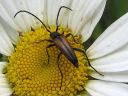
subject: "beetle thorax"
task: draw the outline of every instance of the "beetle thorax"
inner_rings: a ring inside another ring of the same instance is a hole
[[[51,38],[54,39],[61,35],[60,33],[56,32],[52,32],[50,35]]]

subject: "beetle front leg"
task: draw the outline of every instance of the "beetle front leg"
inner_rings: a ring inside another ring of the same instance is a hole
[[[85,57],[86,56],[89,66],[93,68],[95,71],[96,72],[101,75],[104,76],[104,75],[99,72],[91,65],[87,56],[84,50],[77,48],[73,48],[74,50],[80,52],[84,53]]]
[[[74,41],[74,42],[78,44],[78,43],[75,39],[73,35],[70,33],[69,33],[64,37],[68,38],[66,37],[72,36],[72,37]]]
[[[47,41],[51,43],[53,43],[53,40],[46,40],[48,39],[44,40]]]
[[[62,87],[62,83],[63,75],[61,69],[59,65],[59,60],[61,56],[62,52],[61,51],[57,57],[57,62],[58,66],[61,76],[61,85]],[[60,89],[61,89],[61,88],[60,87]]]
[[[55,46],[55,44],[51,44],[46,47],[46,51],[48,56],[48,65],[49,63],[49,57],[50,57],[48,52],[48,48],[52,48],[50,47]]]

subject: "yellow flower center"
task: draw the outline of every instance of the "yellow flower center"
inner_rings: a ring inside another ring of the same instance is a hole
[[[48,32],[43,28],[38,28],[34,30],[36,31],[32,31],[24,33],[19,42],[16,46],[15,51],[9,58],[9,61],[6,68],[5,69],[6,73],[5,74],[8,80],[14,96],[73,96],[79,92],[81,92],[86,84],[88,80],[87,76],[88,76],[90,70],[89,70],[87,61],[88,62],[84,53],[77,51],[74,50],[78,60],[78,63],[79,67],[77,68],[62,54],[59,60],[58,59],[58,55],[61,51],[55,46],[48,48],[49,58],[47,52],[46,47],[52,43],[44,40],[48,39],[46,40],[51,40],[49,32]],[[74,36],[75,40],[79,43],[76,43],[72,37],[73,36],[70,36],[66,38],[69,42],[72,47],[75,48],[79,48],[83,50],[84,50],[84,48],[82,44],[80,36]],[[60,33],[64,32],[64,35],[71,33],[71,30],[66,28],[60,27],[59,28],[58,32]],[[52,33],[56,29],[52,25],[50,29]],[[49,59],[49,64],[48,61],[48,57]]]

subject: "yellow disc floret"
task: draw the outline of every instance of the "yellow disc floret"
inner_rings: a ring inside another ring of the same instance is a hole
[[[59,60],[58,59],[58,55],[61,51],[55,46],[52,47],[47,49],[46,51],[46,47],[52,42],[45,41],[50,39],[51,40],[49,32],[48,32],[43,28],[38,28],[34,30],[36,31],[32,31],[24,33],[20,38],[20,40],[18,44],[16,44],[15,52],[9,57],[9,61],[4,71],[6,70],[5,74],[13,91],[13,95],[16,96],[73,96],[79,92],[83,90],[83,86],[85,86],[88,80],[87,76],[89,72],[87,60],[85,54],[74,50],[78,60],[78,63],[79,67],[77,68],[62,54]],[[73,38],[71,37],[73,36],[70,36],[66,38],[69,42],[72,47],[77,48],[84,50],[84,48],[81,42],[81,40],[80,36],[74,36],[75,40],[79,43],[75,43]],[[66,28],[59,27],[58,33],[59,32],[60,33],[64,32],[64,35],[71,33],[71,30]],[[50,27],[51,32],[55,30],[55,27]],[[48,57],[47,50],[49,54],[49,56]]]

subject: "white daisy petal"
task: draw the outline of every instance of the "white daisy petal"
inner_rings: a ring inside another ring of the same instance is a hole
[[[123,71],[119,72],[104,72],[100,74],[103,74],[105,76],[102,76],[95,72],[92,73],[91,76],[98,79],[109,81],[122,82],[128,82],[128,71]]]
[[[15,30],[3,20],[4,19],[0,17],[0,23],[2,24],[5,31],[3,32],[6,32],[11,40],[13,44],[16,44],[19,38],[19,36],[18,32],[15,31],[17,30]]]
[[[82,34],[83,38],[83,42],[87,40],[91,35],[94,28],[101,17],[102,14],[106,3],[106,0],[94,0],[93,2],[89,0],[85,0],[87,1],[83,0],[79,1],[79,2],[78,4],[77,0],[76,1],[76,2],[73,3],[71,8],[75,11],[73,12],[72,12],[69,18],[69,26],[73,31],[73,33],[74,31],[76,35],[78,33]]]
[[[67,27],[68,25],[69,15],[74,11],[71,11],[67,9],[63,9],[60,13],[59,20],[59,24],[64,27]],[[61,6],[65,6],[69,8],[71,8],[71,4],[73,3],[73,0],[62,0],[61,5]]]
[[[70,7],[72,10],[72,12],[70,13],[68,25],[73,31],[74,33],[76,29],[76,25],[77,27],[79,23],[78,24],[79,19],[81,19],[84,9],[84,8],[81,7],[85,6],[87,6],[88,2],[89,4],[88,0],[87,1],[83,0],[79,0],[79,2],[76,0],[74,0],[72,3],[71,7]],[[82,5],[83,6],[81,6],[81,5]],[[76,6],[77,6],[77,7],[76,8]]]
[[[14,48],[9,37],[6,33],[1,24],[0,25],[0,53],[6,55],[6,56],[10,56],[11,54],[14,50]]]
[[[87,51],[87,52],[89,59],[95,59],[101,57],[102,57],[111,53],[115,51],[117,51],[122,47],[127,45],[128,43],[128,36],[127,38],[128,32],[128,13],[123,16],[113,24],[101,35]]]
[[[23,28],[27,28],[22,31],[22,30],[20,31],[24,32],[24,30],[27,31],[31,29],[31,27],[34,23],[35,22],[31,19],[34,17],[29,14],[25,13],[20,13],[15,17],[15,21],[19,21],[20,24],[20,20],[22,20],[24,24],[25,27]],[[13,0],[13,3],[15,7],[17,10],[17,12],[21,10],[25,10],[30,12],[28,4],[29,3],[30,3],[30,0],[29,1],[29,2],[27,1],[29,0],[20,0],[16,1],[18,0]],[[33,7],[33,4],[30,5]],[[32,1],[33,0],[31,0],[31,1]],[[37,1],[38,1],[39,0],[37,0]]]
[[[128,45],[124,46],[122,47],[124,48],[121,48],[115,52],[111,54],[107,55],[103,57],[92,60],[90,60],[91,65],[96,69],[101,72],[115,72],[124,71],[128,70]]]
[[[73,3],[73,0],[67,0],[69,1],[65,0],[58,0],[60,1],[54,0],[47,0],[47,6],[48,4],[47,8],[48,12],[47,10],[48,22],[48,24],[51,25],[56,25],[56,21],[58,12],[60,7],[63,6],[69,7],[70,9],[70,5],[72,1]],[[68,9],[64,9],[64,8],[60,11],[58,19],[58,23],[61,24],[62,27],[63,25],[66,26],[65,23],[66,25],[68,20],[69,14],[70,13]]]
[[[79,32],[82,34],[83,38],[82,37],[84,43],[88,38],[90,38],[91,35],[96,25],[100,19],[103,13],[105,5],[106,5],[106,0],[102,0],[102,1],[99,6],[98,6],[91,19],[93,20],[89,20],[89,23],[87,19],[87,23],[85,25],[81,24],[84,26],[82,30],[80,30],[80,27],[77,29],[79,34]],[[94,6],[95,6],[95,5],[94,4]],[[88,26],[85,26],[86,25]]]
[[[7,62],[0,62],[0,73],[1,73],[3,69]]]
[[[47,9],[48,23],[50,25],[56,25],[56,19],[58,11],[61,5],[61,0],[47,0],[47,5],[48,3]]]
[[[16,29],[20,29],[20,28],[9,15],[5,9],[0,2],[0,15],[12,28]]]
[[[128,88],[128,85],[126,84],[121,83],[107,82],[108,81],[104,82],[106,81],[94,80],[90,80],[92,81],[89,81],[85,88],[92,96],[128,96],[128,90],[127,92]]]
[[[52,17],[52,10],[53,12],[52,7],[55,5],[52,5],[55,0],[45,0],[47,5],[45,10],[47,10],[47,15],[48,25],[52,23],[53,18]],[[54,19],[55,19],[55,18],[54,17]]]
[[[10,89],[5,76],[6,75],[2,74],[2,71],[5,66],[7,62],[0,62],[0,95],[3,96],[10,96],[12,92],[11,89]]]
[[[25,3],[29,6],[28,7],[29,12],[33,13],[35,15],[42,21],[45,23],[46,23],[46,16],[45,15],[46,13],[44,9],[44,0],[31,0],[31,3],[30,0],[26,0],[27,3]],[[37,26],[41,26],[42,25],[41,22],[38,21],[35,17],[31,16],[28,17],[31,18],[31,26],[36,27]],[[45,16],[45,17],[44,18],[44,16]],[[32,19],[32,17],[33,17],[33,18]],[[32,23],[32,21],[33,21],[33,22]]]
[[[5,1],[1,1],[0,8],[1,8],[0,11],[2,11],[0,15],[9,25],[18,31],[23,32],[27,31],[31,29],[31,27],[35,27],[39,25],[41,25],[41,23],[34,17],[29,14],[25,13],[19,13],[16,17],[15,19],[14,16],[17,12],[21,10],[25,10],[34,14],[42,20],[42,18],[44,19],[44,22],[46,18],[44,18],[43,17],[43,14],[46,14],[42,11],[44,11],[44,0],[31,0],[31,3],[30,0],[12,0],[14,1],[10,0],[11,1],[3,0]],[[6,20],[5,18],[6,16]],[[11,8],[8,8],[9,7]]]
[[[0,76],[0,95],[3,96],[11,96],[12,92],[12,91],[7,81],[5,76],[3,77]],[[3,83],[3,81],[4,81],[4,82]]]
[[[0,2],[2,10],[1,8],[0,11],[3,11],[1,12],[0,13],[1,13],[0,16],[4,19],[6,20],[5,21],[9,23],[10,26],[15,27],[13,28],[19,31],[20,30],[21,31],[25,31],[27,28],[25,21],[23,18],[23,14],[18,16],[14,19],[14,15],[19,11],[17,7],[16,6],[15,1],[11,0],[7,1],[9,0],[1,0]],[[6,16],[8,18],[5,18]]]

